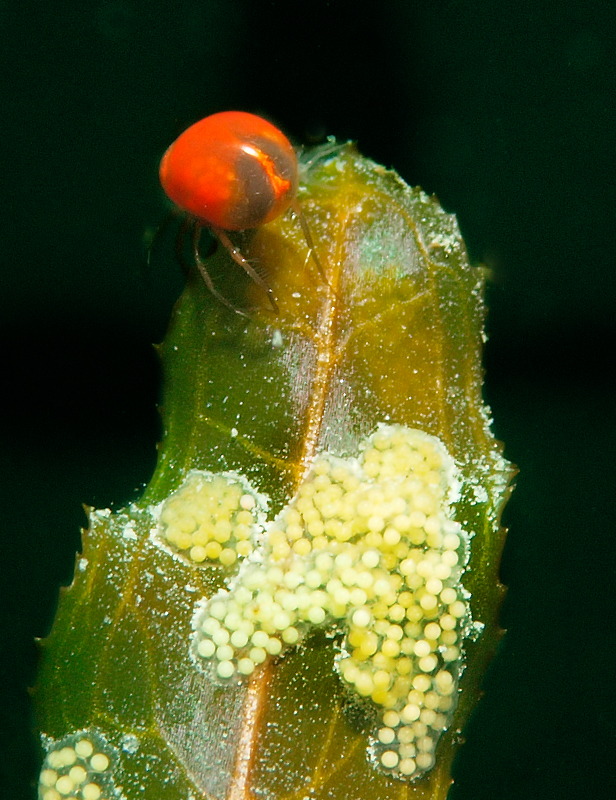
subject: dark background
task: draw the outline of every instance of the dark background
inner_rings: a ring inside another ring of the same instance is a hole
[[[616,176],[616,5],[600,0],[548,2],[472,2],[409,0],[372,3],[360,12],[357,1],[119,0],[8,0],[1,5],[2,176],[0,330],[3,373],[0,622],[0,799],[29,800],[38,764],[26,687],[35,681],[36,652],[32,637],[48,633],[60,584],[70,582],[83,514],[80,503],[118,507],[136,497],[152,473],[160,427],[156,410],[160,375],[150,342],[160,341],[183,279],[164,236],[145,270],[145,243],[167,211],[157,180],[157,163],[167,145],[190,123],[216,110],[239,109],[267,115],[300,144],[330,135],[358,140],[361,151],[438,196],[446,209],[457,214],[473,259],[490,266],[486,397],[495,415],[494,429],[521,472],[504,520],[511,527],[501,571],[509,590],[501,618],[510,631],[486,680],[486,695],[466,731],[468,739],[456,762],[452,800],[613,798],[615,789],[614,620],[614,351]]]

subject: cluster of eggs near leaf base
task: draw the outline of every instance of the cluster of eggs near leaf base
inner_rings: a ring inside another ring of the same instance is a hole
[[[194,470],[190,472],[181,487],[163,503],[159,518],[160,533],[164,541],[195,563],[217,563],[226,567],[232,566],[239,558],[247,556],[252,552],[255,535],[260,529],[257,518],[259,509],[258,498],[249,492],[239,479],[223,475],[218,475],[203,471]]]
[[[114,800],[122,796],[113,781],[114,751],[99,735],[92,732],[81,732],[50,744],[40,773],[38,792],[39,800]]]
[[[467,559],[468,538],[451,516],[450,503],[458,497],[460,484],[454,462],[438,438],[400,426],[382,426],[365,442],[359,459],[320,454],[296,496],[267,529],[263,547],[244,562],[228,589],[203,602],[194,619],[196,655],[211,660],[218,678],[251,674],[260,663],[302,640],[315,627],[334,629],[345,635],[337,664],[340,675],[355,696],[372,700],[379,720],[371,750],[380,767],[402,777],[415,777],[431,767],[438,738],[451,721],[455,706],[461,659],[461,641],[470,619],[466,594],[459,579]]]

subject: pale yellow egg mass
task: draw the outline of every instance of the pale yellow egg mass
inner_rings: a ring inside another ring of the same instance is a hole
[[[99,732],[91,730],[87,733],[82,731],[70,735],[58,742],[51,740],[46,741],[47,752],[39,778],[38,795],[40,800],[120,800],[122,795],[114,781],[114,762],[117,762],[117,753]]]
[[[239,557],[244,559],[253,551],[255,538],[261,530],[259,518],[263,511],[261,499],[251,494],[244,482],[237,476],[214,474],[207,471],[192,470],[179,489],[164,501],[160,509],[159,520],[159,535],[161,540],[192,561],[199,564],[217,563],[225,567],[232,567]]]
[[[266,528],[261,543],[249,552],[239,552],[238,545],[250,528],[257,529],[257,494],[218,476],[193,477],[164,504],[160,517],[166,539],[179,547],[186,535],[193,536],[187,553],[197,552],[198,560],[212,543],[225,544],[216,558],[223,564],[232,563],[226,552],[247,556],[226,590],[201,603],[194,619],[196,658],[212,663],[215,676],[222,680],[249,675],[268,658],[281,656],[316,627],[331,629],[342,637],[336,668],[350,692],[376,707],[378,721],[371,738],[370,754],[380,769],[407,779],[416,777],[432,767],[439,736],[449,726],[454,710],[463,653],[462,642],[471,620],[467,596],[461,580],[468,557],[469,538],[453,517],[452,504],[458,499],[462,482],[453,460],[437,437],[401,426],[383,425],[360,446],[359,458],[342,458],[326,453],[318,455],[295,497]],[[238,636],[244,623],[251,629]],[[242,537],[235,530],[243,524]]]

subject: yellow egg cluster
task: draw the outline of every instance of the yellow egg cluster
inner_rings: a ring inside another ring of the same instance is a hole
[[[470,620],[467,596],[459,580],[467,560],[468,537],[451,517],[450,504],[459,497],[460,482],[454,462],[439,439],[404,426],[382,426],[365,442],[359,459],[336,457],[326,453],[317,457],[294,499],[267,528],[263,546],[246,561],[228,588],[202,603],[194,619],[196,656],[211,660],[218,678],[251,674],[259,664],[299,642],[314,626],[331,628],[345,634],[337,664],[340,675],[355,695],[372,700],[380,721],[372,739],[371,753],[381,768],[402,777],[414,777],[431,768],[439,735],[450,723],[455,708],[463,637]]]
[[[204,471],[192,470],[181,487],[164,502],[160,514],[160,533],[164,540],[195,563],[216,562],[226,567],[232,566],[239,557],[245,557],[253,551],[255,534],[260,530],[257,517],[259,512],[258,496],[252,493],[239,478],[214,474]]]
[[[114,800],[122,794],[115,787],[112,774],[113,767],[110,748],[99,735],[83,732],[54,743],[49,748],[40,774],[38,792],[39,800]]]

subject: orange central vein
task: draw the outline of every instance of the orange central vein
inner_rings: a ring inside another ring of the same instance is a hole
[[[254,673],[249,683],[243,709],[239,739],[236,752],[235,767],[227,795],[227,800],[249,800],[254,796],[250,789],[251,777],[257,753],[257,742],[261,727],[261,721],[267,707],[268,691],[273,673],[273,664],[270,660],[264,664],[262,668]]]
[[[315,338],[317,351],[312,397],[307,413],[307,423],[303,449],[298,464],[297,484],[301,481],[315,457],[331,380],[337,361],[335,351],[336,321],[340,306],[340,299],[337,291],[340,281],[340,269],[336,269],[334,275],[329,275],[327,296],[319,316]],[[273,674],[274,667],[271,661],[254,674],[249,684],[245,701],[236,755],[234,772],[226,800],[250,800],[253,796],[251,789],[251,776],[256,758],[260,723],[267,706],[268,690]],[[337,257],[334,264],[340,264]]]
[[[300,480],[306,475],[315,457],[320,436],[325,408],[330,388],[333,373],[338,359],[335,350],[336,322],[339,311],[340,301],[337,289],[339,284],[340,270],[336,270],[335,276],[330,276],[330,281],[326,299],[319,319],[316,340],[316,363],[311,400],[307,410],[307,422],[302,451],[299,461],[300,475],[298,476]]]

